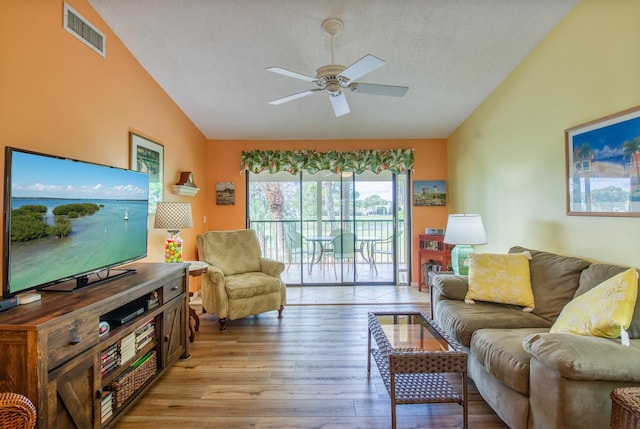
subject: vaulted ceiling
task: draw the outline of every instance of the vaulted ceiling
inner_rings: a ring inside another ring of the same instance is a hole
[[[514,69],[580,0],[170,0],[88,0],[91,4],[147,71],[209,139],[276,139],[441,138],[449,136]],[[335,117],[327,92],[323,91],[279,105],[271,105],[269,101],[317,87],[315,83],[265,71],[267,67],[276,66],[314,77],[317,68],[331,63],[331,37],[320,28],[326,18],[339,18],[345,26],[335,38],[335,63],[348,66],[369,53],[385,61],[385,65],[359,78],[358,82],[407,86],[409,90],[404,97],[397,97],[345,92],[351,113]]]

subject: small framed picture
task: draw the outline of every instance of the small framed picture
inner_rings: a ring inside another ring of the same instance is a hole
[[[234,182],[220,182],[216,184],[216,205],[234,205],[235,199]]]
[[[435,180],[431,181],[414,181],[413,186],[413,196],[414,206],[446,206],[446,181],[442,180]]]
[[[433,250],[437,251],[440,250],[439,247],[439,242],[435,240],[430,240],[425,242],[425,249],[428,250]]]
[[[130,169],[143,172],[149,174],[149,213],[155,213],[156,209],[157,203],[163,201],[163,154],[164,150],[163,146],[137,134],[130,132],[130,147],[131,151],[130,160]]]

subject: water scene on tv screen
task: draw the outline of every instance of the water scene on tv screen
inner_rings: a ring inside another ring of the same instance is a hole
[[[146,255],[147,235],[147,210],[149,186],[148,176],[142,173],[92,164],[19,152],[14,152],[12,157],[11,178],[11,216],[10,269],[9,282],[11,290],[15,292],[137,258]]]

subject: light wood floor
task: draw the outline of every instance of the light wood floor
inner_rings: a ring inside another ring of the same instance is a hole
[[[428,287],[419,292],[416,286],[401,286],[379,285],[357,286],[336,286],[291,286],[287,288],[287,305],[355,305],[388,304],[404,303],[423,304],[428,311],[430,297]]]
[[[375,310],[410,309],[428,312],[428,304],[415,288],[386,286],[386,291],[377,286],[368,292],[364,288],[351,288],[351,292],[325,287],[291,291],[292,302],[285,308],[283,320],[277,320],[277,312],[270,312],[240,320],[230,321],[226,332],[220,332],[214,315],[202,314],[200,330],[191,346],[191,358],[180,361],[171,367],[118,423],[114,429],[179,428],[299,428],[390,429],[390,400],[374,363],[370,378],[367,374],[367,312]],[[397,428],[462,428],[462,409],[458,404],[398,405]],[[470,382],[469,403],[469,427],[479,429],[507,428],[479,396],[474,386]],[[409,303],[414,295],[418,304],[389,304],[394,295]],[[342,300],[335,298],[336,294],[347,294]],[[357,295],[358,301],[348,298]],[[200,313],[197,303],[193,307]]]

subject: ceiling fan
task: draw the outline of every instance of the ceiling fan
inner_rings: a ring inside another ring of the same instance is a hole
[[[384,65],[384,61],[370,54],[366,55],[348,67],[335,64],[334,57],[334,38],[343,28],[343,22],[335,17],[324,20],[321,27],[331,38],[331,64],[319,67],[314,77],[295,72],[278,67],[270,67],[265,69],[269,71],[316,84],[318,87],[278,99],[270,102],[270,104],[278,105],[322,91],[327,91],[336,117],[350,113],[349,105],[345,96],[345,91],[378,95],[402,97],[407,91],[409,87],[364,83],[354,81]]]

